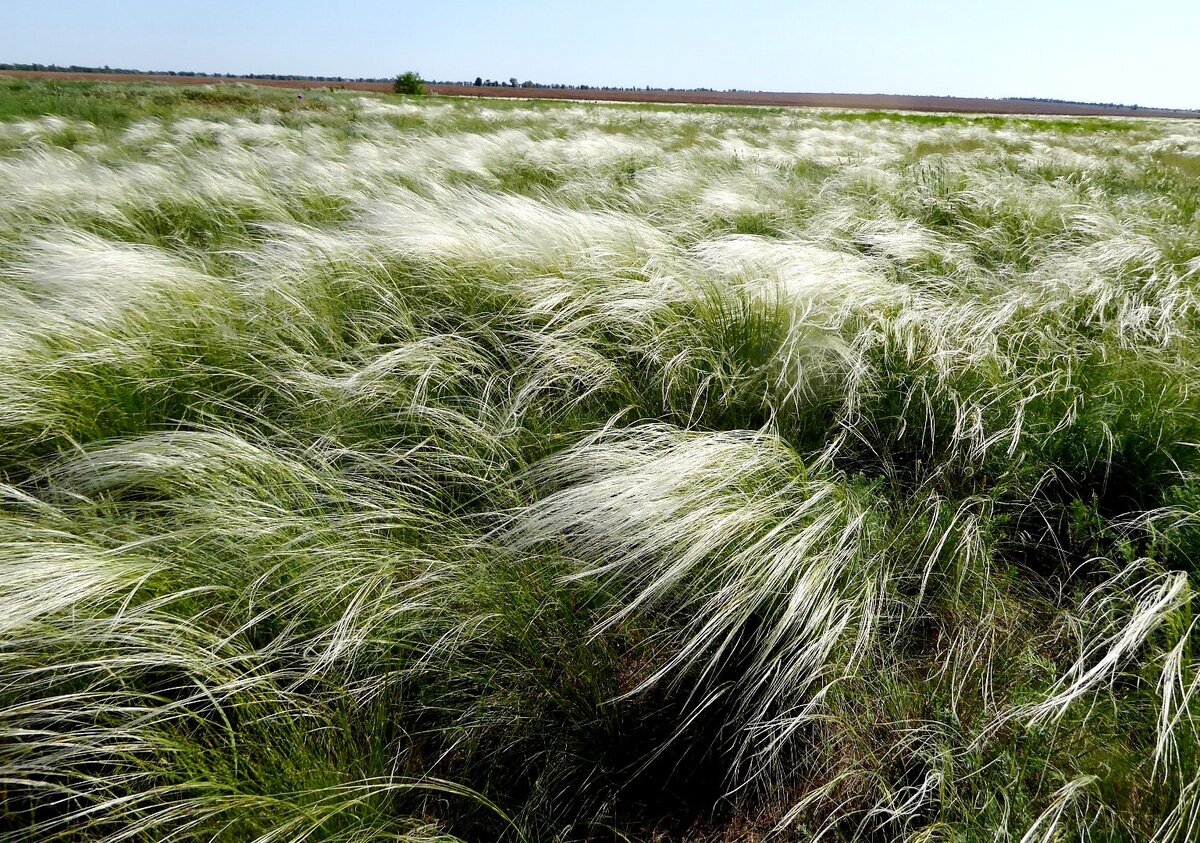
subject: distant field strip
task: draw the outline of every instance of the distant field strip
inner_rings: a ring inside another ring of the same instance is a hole
[[[736,106],[906,110],[919,112],[1035,115],[1200,118],[1199,111],[1113,104],[1094,104],[1041,99],[956,97],[882,94],[857,94],[749,91],[626,89],[594,87],[513,87],[482,85],[427,83],[428,92],[444,96],[461,96],[494,99],[543,99]],[[0,70],[0,78],[65,82],[155,83],[188,86],[243,84],[272,88],[352,90],[375,93],[393,92],[392,81],[372,81],[247,78],[239,79],[211,76],[85,72]]]
[[[380,97],[342,92],[0,81],[0,841],[342,841],[1155,841],[1175,843],[1200,836],[1200,712],[1196,581],[1200,570],[1200,122],[981,117]]]

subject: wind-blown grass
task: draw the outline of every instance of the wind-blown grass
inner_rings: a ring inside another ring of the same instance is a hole
[[[1189,122],[1013,119],[373,98],[310,91],[302,102],[278,92],[0,82],[0,756],[0,841],[855,840],[1188,841],[1200,830],[1200,707],[1194,611],[1200,549],[1200,207],[1198,126]]]

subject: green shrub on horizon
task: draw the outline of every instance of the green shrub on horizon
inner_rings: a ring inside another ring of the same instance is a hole
[[[408,71],[396,76],[394,83],[394,92],[398,94],[417,95],[421,95],[426,93],[424,83],[419,74],[414,71]]]

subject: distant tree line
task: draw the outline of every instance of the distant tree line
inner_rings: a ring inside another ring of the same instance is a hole
[[[690,88],[683,88],[648,86],[597,86],[584,83],[577,84],[565,83],[547,83],[528,80],[519,83],[516,77],[510,77],[507,81],[487,79],[477,76],[473,83],[463,82],[432,82],[432,84],[461,85],[476,87],[494,87],[581,90],[646,92],[715,92],[717,89],[700,87]],[[742,89],[725,89],[729,93],[742,92]]]
[[[215,73],[185,70],[144,70],[105,66],[101,67],[31,63],[0,63],[0,70],[49,72],[168,76],[208,78],[345,83],[349,82],[372,83],[395,83],[397,77],[355,77],[262,73]],[[705,87],[682,88],[649,86],[596,86],[588,84],[546,83],[527,80],[519,83],[516,77],[511,77],[506,81],[476,77],[473,82],[466,80],[422,80],[427,84],[478,87],[533,88],[560,90],[650,92],[694,92],[715,93],[717,89]],[[1100,107],[1114,109],[1138,110],[1141,106],[1116,103],[1096,103],[1041,97],[1009,97],[1004,100]],[[754,93],[745,89],[722,89],[726,93]],[[1157,111],[1188,111],[1185,109],[1161,109]]]
[[[77,73],[82,74],[87,73],[133,75],[147,75],[210,78],[219,79],[254,79],[288,81],[333,82],[392,82],[392,77],[354,77],[284,74],[228,73],[212,73],[201,71],[177,70],[145,70],[124,68],[79,66],[77,65],[61,66],[54,64],[40,64],[0,63],[0,70]]]
[[[1052,98],[1034,97],[1016,97],[1007,99],[1023,102],[1039,102],[1055,104],[1075,105],[1116,109],[1138,110],[1140,106],[1136,104],[1129,105],[1120,103],[1113,103],[1109,102],[1099,103],[1086,102]],[[1160,110],[1181,110],[1179,109],[1157,109]]]
[[[354,77],[264,73],[212,73],[201,71],[179,70],[145,70],[105,66],[99,67],[73,65],[0,63],[0,70],[59,72],[82,74],[90,73],[169,76],[223,79],[255,79],[285,81],[394,83],[396,77]],[[546,83],[527,80],[520,82],[514,76],[505,81],[476,77],[473,83],[468,80],[422,80],[427,84],[484,87],[535,88],[564,90],[581,90],[645,92],[715,92],[716,89],[703,87],[685,88],[646,86],[598,86],[585,83]],[[742,89],[725,89],[730,93],[743,92]]]

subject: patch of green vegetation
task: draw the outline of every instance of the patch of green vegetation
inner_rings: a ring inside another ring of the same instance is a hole
[[[1184,841],[1200,808],[1195,603],[1200,514],[1199,196],[1188,155],[1197,127],[1133,121],[426,98],[207,87],[0,81],[0,565],[0,839],[18,841],[525,841],[932,840]]]
[[[255,108],[270,108],[282,111],[305,110],[323,110],[329,107],[321,95],[310,93],[302,101],[291,91],[235,84],[194,87],[149,83],[130,84],[120,83],[68,82],[12,79],[0,76],[0,120],[27,119],[50,115],[87,122],[100,129],[120,129],[137,120],[152,118],[160,119],[193,116],[208,119],[220,119]]]
[[[493,169],[493,176],[498,189],[502,191],[535,196],[548,194],[564,184],[565,180],[563,173],[527,160],[504,161]]]

